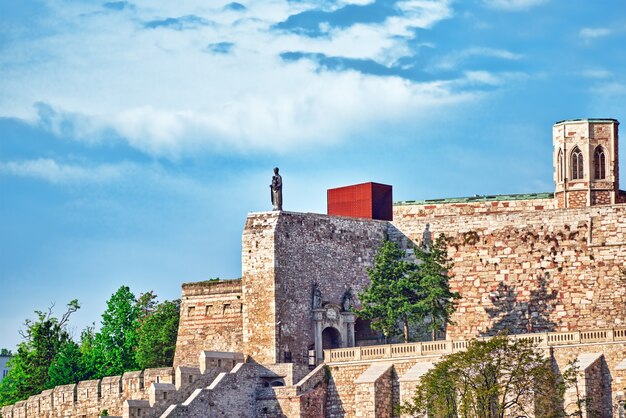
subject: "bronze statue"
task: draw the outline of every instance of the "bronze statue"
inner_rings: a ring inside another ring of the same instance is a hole
[[[273,206],[273,210],[278,211],[282,211],[282,178],[279,174],[279,168],[275,166],[274,171],[274,175],[272,178],[272,184],[270,185],[271,193],[271,201]]]

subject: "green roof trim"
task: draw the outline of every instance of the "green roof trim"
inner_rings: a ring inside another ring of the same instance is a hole
[[[619,125],[619,121],[615,119],[609,118],[585,118],[583,119],[569,119],[558,121],[554,124],[557,125],[567,123],[587,122],[594,123],[618,123]]]
[[[502,195],[476,195],[472,197],[445,198],[439,199],[415,200],[394,202],[394,206],[415,205],[442,204],[455,203],[485,202],[492,201],[506,201],[525,200],[546,199],[550,199],[554,198],[554,193],[550,193],[545,193],[512,194]]]

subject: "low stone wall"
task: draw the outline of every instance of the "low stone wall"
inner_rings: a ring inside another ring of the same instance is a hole
[[[203,352],[200,357],[204,361],[202,373],[199,367],[157,368],[125,373],[121,376],[112,376],[97,380],[82,381],[75,384],[63,385],[30,397],[26,400],[2,408],[2,418],[55,418],[60,417],[97,418],[105,412],[110,416],[136,416],[138,410],[142,410],[141,416],[147,418],[157,418],[171,403],[181,403],[186,400],[194,389],[207,386],[222,372],[232,369],[234,362],[222,360],[234,358],[243,359],[242,354],[230,353],[217,353]]]

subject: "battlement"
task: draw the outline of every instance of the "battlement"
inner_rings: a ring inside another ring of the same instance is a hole
[[[202,385],[207,385],[221,372],[232,369],[236,363],[245,361],[241,353],[203,352],[196,358],[200,367],[157,368],[128,372],[120,376],[111,376],[96,380],[89,380],[67,385],[58,386],[10,406],[6,406],[1,409],[3,418],[50,418],[60,416],[93,418],[98,417],[105,411],[111,416],[128,416],[157,417],[173,402],[181,402],[187,398],[191,391]],[[137,414],[137,410],[144,408],[144,413]],[[149,408],[152,414],[147,414]]]

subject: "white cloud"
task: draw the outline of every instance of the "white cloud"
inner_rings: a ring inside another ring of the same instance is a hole
[[[579,35],[584,41],[588,42],[593,40],[599,38],[607,36],[611,34],[611,30],[604,28],[584,28],[580,30]]]
[[[32,178],[55,184],[68,183],[81,183],[83,182],[100,183],[112,181],[119,179],[132,170],[132,166],[128,164],[123,164],[92,166],[86,166],[66,164],[61,164],[52,159],[34,159],[36,160],[13,161],[0,163],[0,174],[23,177]]]
[[[435,62],[435,64],[431,67],[434,69],[441,69],[445,70],[456,69],[466,60],[473,57],[487,57],[496,58],[504,60],[520,60],[524,58],[524,55],[511,52],[507,50],[481,47],[473,47],[463,50],[454,52],[444,56]]]
[[[548,2],[549,0],[483,0],[483,2],[487,7],[498,10],[509,11],[520,11],[527,10],[533,7],[535,7]]]
[[[605,69],[599,68],[591,68],[579,72],[578,74],[582,76],[587,78],[598,79],[604,79],[612,76],[611,72]]]
[[[414,27],[428,28],[452,15],[450,0],[405,0],[396,5],[402,14],[378,24],[356,24],[346,28],[330,28],[327,36],[311,37],[271,29],[273,25],[312,5],[282,0],[249,1],[243,11],[224,10],[200,0],[181,2],[138,0],[133,10],[99,12],[90,4],[75,2],[66,8],[55,2],[49,2],[55,13],[50,19],[48,34],[19,41],[8,46],[0,57],[3,79],[0,89],[0,114],[38,121],[32,106],[36,102],[46,103],[54,110],[45,121],[51,132],[90,142],[102,140],[111,132],[117,133],[132,146],[148,154],[173,157],[200,151],[291,151],[303,146],[334,144],[388,122],[417,123],[416,113],[426,120],[440,110],[476,98],[470,93],[456,93],[454,83],[414,83],[394,77],[378,77],[351,71],[338,72],[320,71],[314,63],[303,61],[286,63],[279,56],[285,51],[299,51],[375,61],[388,66],[409,52],[406,41]],[[179,16],[198,16],[216,23],[179,31],[165,28],[143,29],[143,22]],[[205,52],[207,44],[226,42],[233,43],[232,54],[210,54]]]

